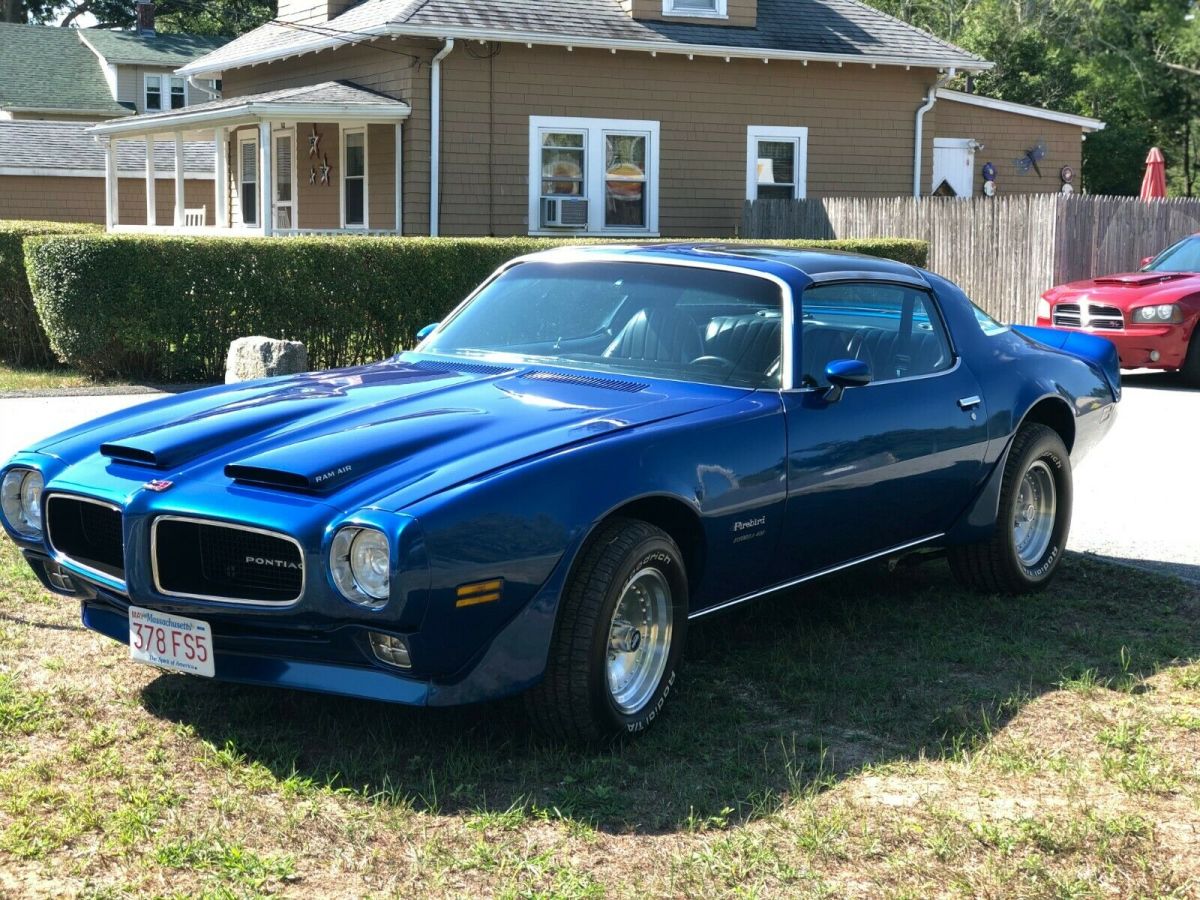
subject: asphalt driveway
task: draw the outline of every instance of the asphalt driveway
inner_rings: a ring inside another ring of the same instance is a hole
[[[1175,575],[1200,584],[1200,481],[1193,462],[1200,447],[1200,391],[1183,389],[1173,377],[1153,373],[1125,375],[1125,393],[1116,424],[1107,439],[1077,469],[1074,519],[1068,548]],[[163,396],[144,394],[0,399],[0,461],[44,436],[85,420]]]

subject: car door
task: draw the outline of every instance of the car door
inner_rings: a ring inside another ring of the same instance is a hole
[[[797,329],[796,389],[783,392],[788,437],[787,496],[778,575],[782,579],[805,575],[945,532],[971,499],[983,477],[982,463],[987,440],[985,403],[975,377],[956,353],[932,292],[916,285],[863,281],[813,285],[801,295]],[[862,359],[871,369],[872,383],[831,394],[825,375],[826,364],[837,359]]]

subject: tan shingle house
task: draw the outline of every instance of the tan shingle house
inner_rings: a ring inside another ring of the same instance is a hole
[[[105,156],[102,148],[86,130],[97,121],[161,110],[178,110],[215,96],[217,86],[210,80],[196,80],[194,84],[174,70],[219,47],[224,40],[208,37],[156,34],[149,19],[140,33],[0,23],[0,219],[35,219],[86,222],[106,221]],[[145,144],[123,146],[113,162],[121,182],[121,218],[126,222],[147,221]],[[182,148],[185,208],[213,206],[213,145],[190,142]],[[174,179],[175,147],[165,143],[155,150],[153,171],[160,188],[155,197],[157,220],[172,221],[174,189],[162,179]]]
[[[215,143],[215,228],[265,234],[338,231],[460,235],[575,234],[623,236],[729,235],[737,228],[746,198],[901,194],[980,190],[979,167],[992,158],[1005,191],[1059,190],[1061,166],[1079,167],[1081,135],[1103,122],[946,94],[951,77],[989,68],[988,62],[854,0],[369,0],[281,0],[278,19],[180,68],[179,76],[223,80],[222,100],[108,122],[92,130],[113,147],[149,139],[202,137]],[[1018,175],[1014,161],[1035,144],[1047,147],[1041,175]],[[110,203],[111,227],[122,228],[119,197]]]

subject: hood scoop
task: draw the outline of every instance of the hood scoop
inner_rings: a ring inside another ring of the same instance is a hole
[[[1136,272],[1132,273],[1101,277],[1094,279],[1094,283],[1100,285],[1117,285],[1135,287],[1164,283],[1192,276],[1187,273],[1163,272]]]
[[[579,375],[543,370],[532,370],[521,375],[520,378],[537,381],[573,384],[602,389],[632,393],[636,393],[646,390],[649,384],[621,379]]]
[[[431,447],[460,437],[484,425],[486,417],[481,409],[438,409],[328,433],[263,452],[226,465],[223,474],[239,483],[291,490],[327,493]]]

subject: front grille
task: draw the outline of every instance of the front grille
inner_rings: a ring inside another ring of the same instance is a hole
[[[154,522],[152,534],[152,548],[154,576],[157,589],[164,594],[199,599],[225,600],[257,604],[288,604],[300,598],[304,588],[303,557],[299,546],[293,539],[251,528],[178,517],[164,516]]]
[[[1061,303],[1054,306],[1053,325],[1070,328],[1120,330],[1124,329],[1124,318],[1120,310],[1112,306],[1097,304],[1087,304],[1086,316],[1082,313],[1080,303]]]
[[[118,507],[99,501],[56,494],[48,497],[45,504],[47,534],[51,548],[73,563],[124,582],[124,565],[122,515]]]

